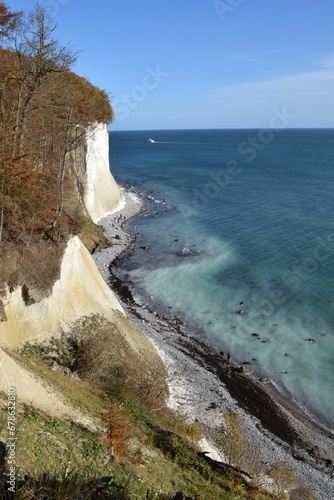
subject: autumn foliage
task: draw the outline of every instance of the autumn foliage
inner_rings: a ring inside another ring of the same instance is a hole
[[[128,454],[128,442],[131,436],[131,426],[126,417],[124,413],[117,404],[112,404],[107,413],[102,416],[102,421],[106,424],[107,428],[107,443],[113,455],[120,459],[125,458]]]
[[[37,4],[34,10],[26,16],[10,12],[4,3],[0,1],[0,41],[3,45],[0,49],[0,242],[12,242],[28,245],[47,239],[57,242],[67,238],[68,234],[79,231],[77,217],[67,209],[67,200],[74,196],[75,186],[70,159],[76,149],[83,145],[86,137],[86,127],[96,122],[111,122],[113,117],[107,94],[70,70],[77,56],[71,48],[60,46],[54,36],[55,27],[41,4]]]

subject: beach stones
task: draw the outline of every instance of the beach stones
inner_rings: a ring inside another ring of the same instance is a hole
[[[185,257],[189,256],[198,255],[200,252],[198,250],[194,250],[190,248],[186,247],[182,248],[177,254],[179,256]]]
[[[245,371],[243,366],[238,366],[240,367],[235,367],[231,368],[234,369],[232,370],[238,373],[244,373]]]
[[[213,410],[218,408],[218,406],[216,402],[210,402],[210,403],[206,408],[206,410]]]

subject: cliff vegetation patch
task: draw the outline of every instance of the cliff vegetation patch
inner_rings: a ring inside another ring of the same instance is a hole
[[[0,284],[3,293],[4,283],[8,283],[9,287],[24,285],[28,290],[25,296],[28,303],[39,299],[37,289],[41,298],[47,292],[59,273],[60,257],[64,248],[62,243],[72,235],[83,233],[83,240],[92,251],[102,244],[107,244],[99,229],[88,230],[91,220],[84,207],[82,179],[84,175],[84,157],[87,128],[96,122],[112,122],[113,114],[107,93],[71,71],[78,54],[72,47],[61,45],[55,37],[56,26],[46,7],[39,3],[29,13],[13,12],[0,1],[0,251],[1,255]]]
[[[53,338],[42,344],[25,344],[22,350],[23,354],[40,360],[57,370],[67,375],[92,383],[112,395],[131,394],[135,398],[146,403],[151,403],[158,406],[164,403],[167,394],[166,371],[159,357],[147,340],[125,316],[115,313],[115,321],[111,322],[100,316],[96,315],[82,318],[72,325],[69,331],[63,332],[60,339]],[[132,337],[135,343],[128,340]],[[141,341],[144,345],[140,345]]]

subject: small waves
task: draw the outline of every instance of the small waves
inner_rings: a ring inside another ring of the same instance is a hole
[[[334,415],[332,360],[334,356],[334,242],[332,217],[334,201],[330,187],[334,185],[333,152],[328,131],[292,131],[282,131],[250,164],[238,155],[238,146],[245,138],[242,131],[160,131],[155,134],[153,148],[146,148],[147,132],[128,133],[115,145],[118,163],[122,166],[117,178],[124,177],[145,192],[150,192],[153,200],[151,215],[136,221],[138,246],[146,249],[135,252],[129,261],[129,273],[136,286],[166,309],[178,310],[190,325],[204,332],[209,342],[228,351],[241,362],[250,362],[250,370],[265,371],[278,387],[285,388],[299,403],[313,414]],[[226,165],[232,160],[240,167],[238,175],[229,174],[227,183]],[[167,206],[176,208],[167,212]],[[154,147],[155,143],[166,147]],[[244,314],[238,312],[242,307]]]

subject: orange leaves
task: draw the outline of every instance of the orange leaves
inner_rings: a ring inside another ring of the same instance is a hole
[[[114,404],[109,408],[107,413],[102,416],[102,420],[107,426],[107,435],[108,445],[112,452],[116,456],[120,459],[125,458],[128,454],[128,442],[131,436],[131,426],[126,417],[118,405]]]
[[[5,2],[0,2],[0,39],[3,38],[8,38],[10,34],[15,28],[19,19],[20,15],[19,13],[15,12],[11,12],[8,8],[4,3]]]
[[[48,179],[40,172],[36,169],[32,168],[26,160],[14,160],[8,157],[4,159],[0,152],[0,205],[3,212],[3,229],[2,240],[9,241],[25,242],[31,240],[32,237],[31,232],[40,232],[42,227],[51,222],[52,218],[50,212],[50,207],[51,189],[54,183],[50,183]]]
[[[113,117],[113,113],[110,105],[108,96],[106,92],[95,87],[86,79],[69,71],[57,76],[57,81],[60,89],[65,90],[65,93],[61,91],[60,95],[63,99],[64,104],[73,105],[73,119],[75,123],[84,126],[90,125],[95,122],[101,122],[108,123],[112,121]]]
[[[66,211],[66,198],[71,199],[76,196],[75,181],[71,176],[68,158],[68,153],[82,145],[85,140],[85,127],[95,122],[109,122],[113,117],[107,94],[93,86],[86,80],[68,70],[50,72],[34,88],[30,86],[32,75],[25,70],[27,55],[11,52],[0,48],[0,230],[0,241],[13,240],[23,243],[38,241],[44,237],[60,240],[75,229],[80,230],[77,224]]]

